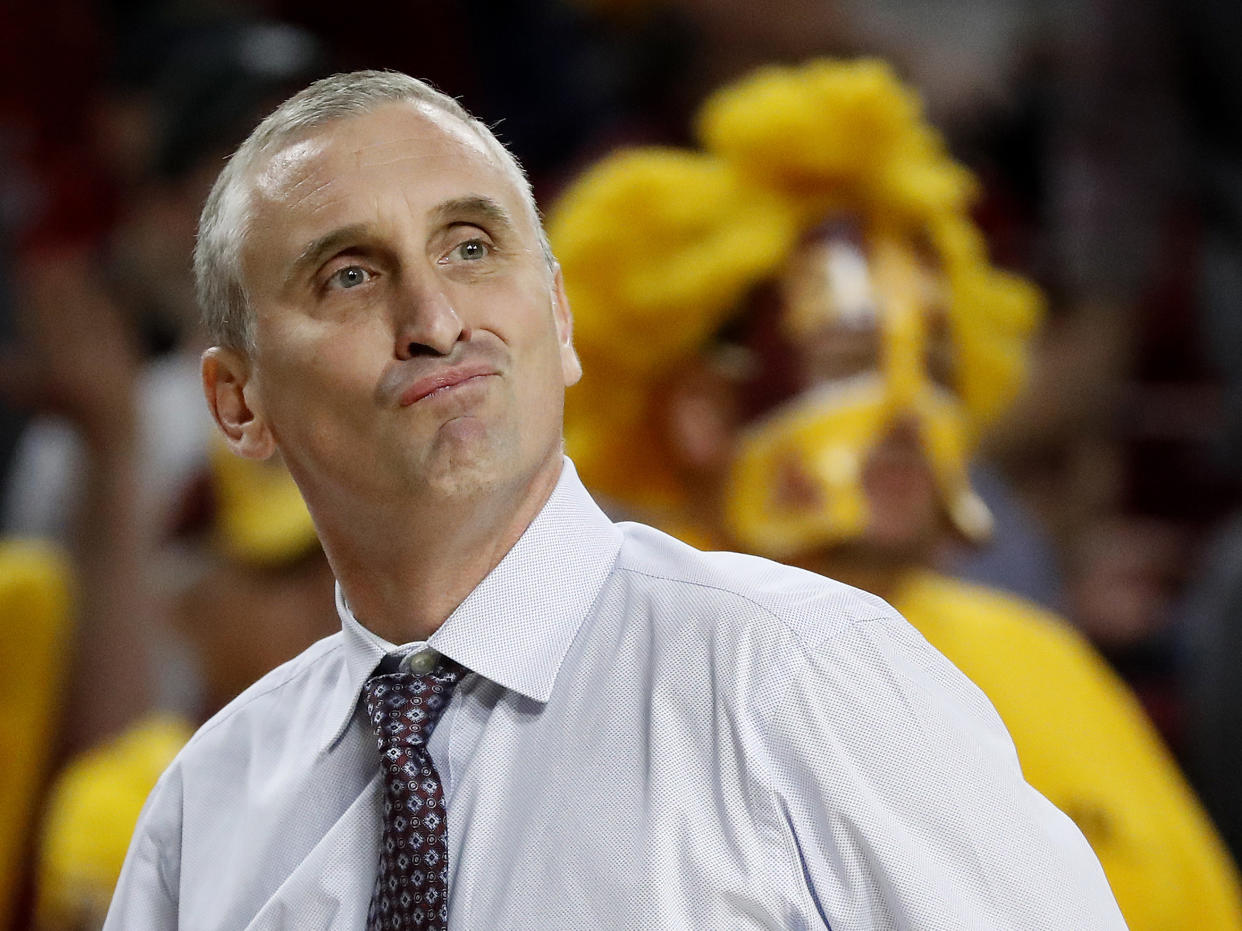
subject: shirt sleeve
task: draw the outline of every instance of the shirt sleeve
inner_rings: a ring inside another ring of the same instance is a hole
[[[1126,928],[1100,866],[1075,824],[1025,782],[1009,735],[985,696],[901,618],[895,616],[857,622],[796,661],[767,729],[777,804],[815,906],[831,928],[964,929]]]
[[[123,931],[134,928],[176,929],[179,925],[179,886],[181,851],[182,795],[179,775],[174,766],[159,781],[149,797],[137,824],[104,924],[104,931]]]

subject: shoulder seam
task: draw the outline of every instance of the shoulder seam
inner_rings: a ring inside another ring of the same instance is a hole
[[[899,616],[895,609],[889,613],[870,615],[848,614],[846,623],[838,630],[821,640],[807,643],[794,626],[778,613],[745,594],[723,586],[695,580],[652,573],[638,569],[624,566],[617,566],[619,571],[656,580],[693,586],[699,588],[731,595],[750,604],[779,623],[781,627],[795,638],[804,651],[809,651],[835,639],[839,634],[860,624],[880,621]]]
[[[769,608],[757,602],[752,598],[745,594],[726,587],[684,578],[647,572],[639,569],[623,566],[616,566],[617,570],[646,578],[688,585],[700,588],[732,595],[751,604],[760,610],[776,619],[781,620],[780,616]]]

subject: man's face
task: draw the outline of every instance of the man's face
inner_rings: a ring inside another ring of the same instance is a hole
[[[579,369],[570,342],[569,310],[558,280],[546,266],[534,224],[514,178],[468,126],[435,108],[405,102],[335,122],[281,148],[259,166],[253,185],[250,231],[243,249],[243,276],[255,315],[255,351],[250,361],[248,398],[311,503],[362,501],[374,506],[407,499],[410,492],[462,494],[526,482],[559,458],[564,387],[577,379]]]

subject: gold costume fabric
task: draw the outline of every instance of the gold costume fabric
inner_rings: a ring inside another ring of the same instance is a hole
[[[6,643],[0,668],[0,926],[7,926],[22,871],[22,857],[27,853],[32,817],[40,800],[55,745],[62,686],[73,635],[70,575],[66,557],[52,546],[32,541],[0,540],[0,619]]]
[[[1233,863],[1172,758],[1131,693],[1079,633],[1058,618],[1014,597],[928,572],[916,572],[907,577],[892,603],[918,630],[988,695],[1011,734],[1027,781],[1075,821],[1098,856],[1131,931],[1225,931],[1242,928],[1242,886]]]
[[[103,923],[140,811],[156,781],[193,732],[193,724],[178,717],[159,714],[143,718],[114,739],[75,758],[59,775],[51,792],[43,822],[37,880],[36,917],[40,928],[96,927]]]

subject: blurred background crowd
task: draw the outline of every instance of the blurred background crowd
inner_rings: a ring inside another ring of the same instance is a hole
[[[1021,394],[981,440],[970,477],[1002,530],[988,543],[937,550],[937,571],[1005,591],[1069,620],[1131,688],[1236,858],[1242,855],[1242,679],[1232,667],[1242,656],[1242,187],[1242,5],[1226,0],[497,0],[414,2],[349,9],[319,0],[253,3],[48,0],[12,7],[0,24],[0,485],[0,926],[89,927],[98,921],[144,793],[192,728],[261,674],[336,628],[331,576],[304,511],[279,466],[243,464],[216,449],[198,381],[199,331],[189,259],[200,206],[225,157],[273,105],[319,75],[356,68],[395,68],[430,80],[494,127],[525,165],[546,210],[586,168],[623,145],[693,146],[693,116],[709,92],[766,64],[863,55],[883,57],[922,98],[925,117],[981,182],[971,215],[985,235],[993,262],[1035,281],[1047,300]],[[83,810],[104,811],[113,820],[82,830]]]

